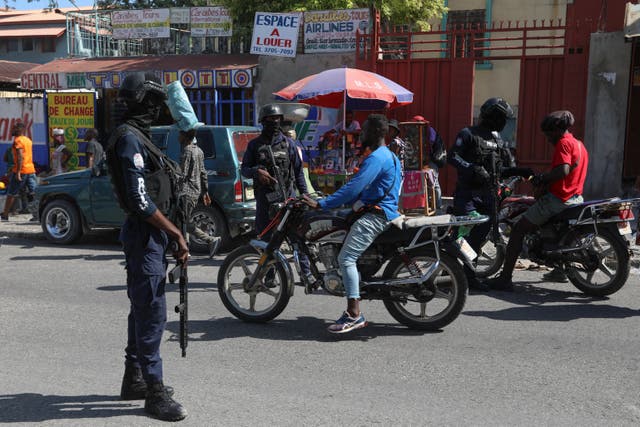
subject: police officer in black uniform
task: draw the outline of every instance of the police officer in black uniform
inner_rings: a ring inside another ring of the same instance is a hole
[[[495,210],[497,183],[500,178],[517,174],[529,175],[528,172],[515,167],[515,161],[506,143],[501,137],[499,132],[503,130],[508,118],[513,118],[513,109],[503,98],[496,98],[487,99],[481,107],[478,126],[464,127],[458,134],[454,145],[448,154],[448,162],[457,168],[457,181],[454,197],[454,215],[471,215],[474,211],[480,214],[492,216],[496,214]],[[474,227],[466,238],[471,247],[478,253],[486,238],[493,222],[489,221]],[[490,288],[476,278],[474,271],[465,265],[465,271],[470,287],[485,291]]]
[[[126,76],[119,90],[119,96],[127,105],[124,124],[116,129],[107,152],[107,160],[115,193],[121,206],[127,215],[120,237],[125,254],[127,277],[127,292],[130,302],[130,310],[128,318],[128,336],[125,359],[125,369],[120,396],[125,400],[145,399],[145,410],[148,414],[161,420],[176,421],[184,419],[187,414],[185,409],[177,402],[172,399],[173,389],[163,385],[163,371],[159,348],[167,319],[165,289],[167,262],[165,255],[171,241],[176,242],[177,248],[172,255],[180,262],[187,262],[188,248],[185,240],[178,228],[165,216],[174,208],[169,201],[172,189],[157,185],[158,171],[163,168],[155,168],[143,140],[149,141],[150,126],[157,120],[167,93],[152,73],[134,73]]]
[[[308,192],[304,176],[302,160],[297,152],[295,142],[282,133],[281,128],[284,118],[282,108],[276,104],[269,104],[262,107],[259,114],[259,121],[262,125],[262,132],[258,137],[250,141],[243,157],[241,172],[243,176],[253,179],[254,183],[256,203],[256,213],[255,228],[258,235],[270,224],[269,207],[272,203],[283,201],[285,197],[295,196],[295,187],[302,195]],[[309,259],[302,253],[300,258],[305,284],[309,285],[315,281],[310,271]],[[271,270],[265,278],[267,282],[272,278]]]

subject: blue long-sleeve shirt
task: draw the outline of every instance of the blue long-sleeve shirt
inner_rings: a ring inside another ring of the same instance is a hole
[[[400,163],[398,159],[385,145],[373,151],[362,163],[358,172],[343,186],[337,191],[326,198],[319,201],[319,206],[323,209],[336,208],[345,204],[352,204],[359,200],[366,205],[375,204],[383,210],[388,221],[395,219],[399,216],[398,205],[400,190],[402,180]],[[378,200],[390,189],[384,198]]]

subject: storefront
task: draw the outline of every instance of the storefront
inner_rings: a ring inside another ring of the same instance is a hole
[[[166,84],[179,79],[190,97],[198,118],[206,124],[243,125],[253,125],[255,120],[255,104],[254,81],[257,70],[257,58],[251,55],[170,55],[161,57],[157,56],[121,58],[73,58],[59,59],[34,68],[21,75],[21,88],[33,90],[48,90],[88,89],[95,91],[98,99],[97,112],[97,124],[100,130],[107,132],[112,129],[119,113],[120,106],[117,102],[117,90],[124,77],[129,73],[137,71],[153,72]]]

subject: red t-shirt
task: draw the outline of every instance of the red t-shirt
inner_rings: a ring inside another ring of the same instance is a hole
[[[578,140],[570,133],[566,132],[556,145],[552,160],[552,169],[559,165],[566,164],[570,166],[571,170],[568,175],[561,179],[550,184],[549,189],[550,193],[561,199],[564,202],[573,196],[582,194],[587,172],[588,162],[588,153],[582,142]]]

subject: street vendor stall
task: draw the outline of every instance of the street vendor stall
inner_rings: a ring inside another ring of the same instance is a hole
[[[430,141],[429,133],[430,127],[429,122],[419,122],[403,122],[399,123],[405,144],[404,159],[405,174],[401,193],[400,208],[406,212],[421,210],[427,215],[434,215],[436,211],[436,195],[434,185],[438,175],[429,167]]]
[[[347,111],[380,111],[410,104],[413,100],[413,93],[387,78],[371,72],[344,67],[324,71],[307,77],[293,83],[274,94],[279,98],[303,103],[320,107],[342,109],[344,124]],[[354,154],[358,140],[357,136],[343,131],[338,141],[322,141],[323,147],[319,147],[320,156],[325,157],[314,165],[312,171],[319,188],[328,193],[332,193],[349,179],[357,164],[357,160]],[[326,149],[330,146],[331,150]]]

